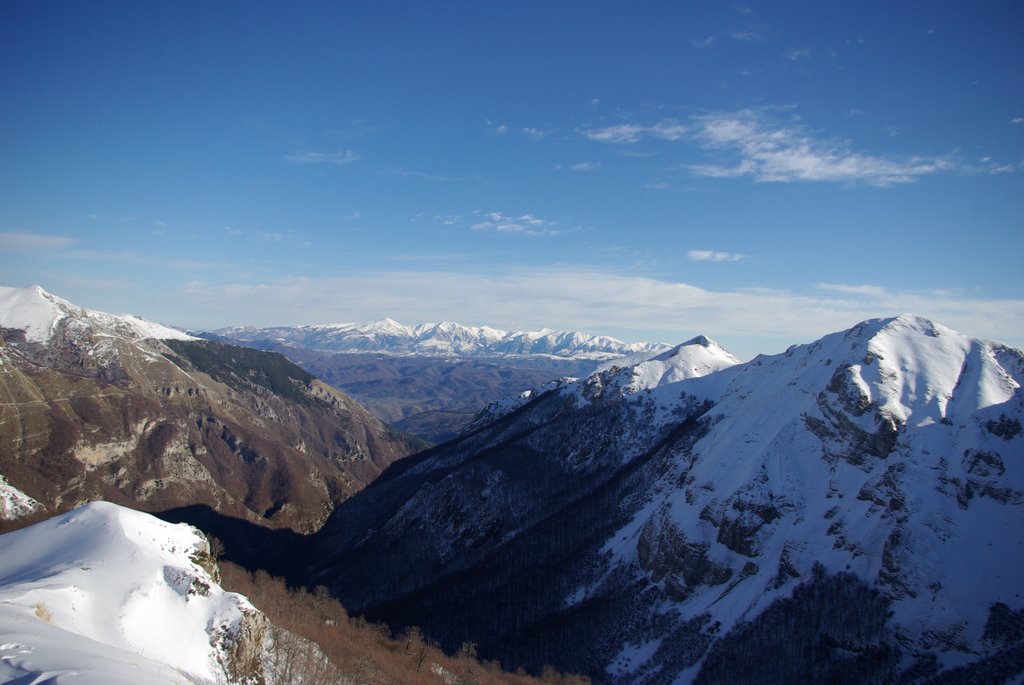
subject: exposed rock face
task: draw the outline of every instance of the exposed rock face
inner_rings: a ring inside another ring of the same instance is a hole
[[[265,648],[272,626],[264,614],[250,607],[242,610],[240,619],[233,625],[225,625],[216,631],[213,644],[217,650],[221,664],[231,683],[243,683],[249,685],[262,685],[265,679],[264,674]]]
[[[38,297],[61,313],[43,333],[7,327],[0,348],[0,472],[11,485],[51,510],[63,510],[90,499],[104,499],[153,511],[202,502],[228,515],[304,530],[316,529],[337,504],[369,482],[388,464],[413,451],[417,445],[380,422],[345,395],[320,382],[279,355],[198,340],[143,338],[92,313],[86,314],[43,292]]]
[[[451,647],[473,639],[483,655],[538,669],[547,662],[569,671],[587,671],[602,681],[638,683],[741,682],[981,682],[993,672],[1005,680],[1024,671],[1014,617],[1024,610],[1019,579],[1024,576],[1024,440],[1016,426],[1024,419],[1024,352],[995,343],[975,340],[917,317],[870,321],[778,355],[700,375],[638,386],[633,380],[666,376],[611,368],[578,382],[562,382],[491,408],[460,440],[395,465],[367,489],[341,506],[318,537],[311,583],[327,583],[352,610],[422,629]]]

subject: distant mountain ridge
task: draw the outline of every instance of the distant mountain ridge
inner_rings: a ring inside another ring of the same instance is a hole
[[[411,326],[386,318],[374,322],[278,327],[231,327],[212,331],[215,335],[243,344],[264,341],[297,346],[317,351],[374,353],[416,356],[493,357],[539,355],[568,358],[602,360],[643,353],[655,354],[668,350],[671,346],[661,343],[627,343],[611,337],[586,333],[543,329],[535,331],[506,331],[484,326],[467,326],[452,322],[430,323]]]

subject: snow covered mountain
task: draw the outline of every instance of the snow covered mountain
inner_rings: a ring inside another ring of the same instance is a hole
[[[76,333],[92,328],[103,329],[107,335],[131,340],[154,339],[174,339],[189,340],[195,338],[179,330],[151,322],[133,315],[113,315],[77,307],[64,299],[49,293],[37,285],[25,288],[0,287],[0,320],[5,328],[24,330],[26,339],[31,342],[46,343],[54,336],[60,334],[72,336]],[[65,323],[68,330],[61,330],[60,323]]]
[[[998,343],[974,339],[917,316],[873,320],[777,355],[737,364],[700,339],[635,368],[610,368],[578,381],[560,381],[489,410],[457,441],[395,464],[367,489],[341,506],[318,536],[309,582],[328,583],[351,611],[414,626],[452,646],[472,638],[483,655],[535,669],[546,663],[615,683],[676,683],[881,682],[926,683],[1020,682],[1024,663],[1024,352]],[[695,363],[693,353],[710,357],[710,364]]]
[[[80,683],[84,685],[199,684],[263,682],[262,656],[268,621],[244,597],[221,590],[207,540],[192,527],[165,523],[149,515],[97,501],[34,526],[0,536],[0,682]]]
[[[41,509],[52,513],[98,498],[151,510],[201,504],[247,520],[306,529],[318,527],[336,503],[375,477],[383,467],[419,446],[383,424],[355,402],[278,355],[193,338],[175,330],[134,317],[115,316],[78,307],[37,287],[0,289],[0,518],[20,517]]]
[[[602,360],[638,353],[657,353],[667,349],[668,345],[645,343],[625,343],[610,337],[545,329],[529,332],[497,330],[486,326],[475,327],[446,322],[407,326],[387,318],[375,322],[266,328],[244,327],[227,328],[214,331],[216,335],[241,344],[260,342],[276,342],[320,351],[341,352],[357,352],[425,356],[490,357],[537,355]]]

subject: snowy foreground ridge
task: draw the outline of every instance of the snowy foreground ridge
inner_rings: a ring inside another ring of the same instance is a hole
[[[52,519],[0,537],[0,682],[53,683],[85,685],[193,683],[200,684],[243,681],[247,660],[257,662],[265,620],[243,596],[223,591],[202,564],[210,559],[206,539],[189,525],[166,523],[146,514],[103,502],[94,502]]]

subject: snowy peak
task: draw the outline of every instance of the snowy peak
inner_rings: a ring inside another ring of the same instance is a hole
[[[795,346],[782,355],[757,358],[736,378],[739,384],[746,375],[755,372],[766,379],[772,375],[769,370],[792,387],[802,387],[807,391],[825,389],[841,397],[855,415],[875,410],[903,425],[912,422],[919,425],[935,422],[960,420],[981,409],[1009,401],[1024,381],[1021,351],[994,342],[975,339],[924,318],[908,315],[893,318],[868,320],[846,331],[829,335],[810,345]]]
[[[259,676],[259,654],[266,621],[243,596],[223,591],[218,585],[207,542],[195,529],[183,524],[169,524],[145,514],[104,502],[95,502],[58,517],[0,537],[0,681],[5,682],[45,672],[54,679],[78,674],[82,683],[159,682],[239,682],[244,676]]]
[[[131,315],[118,316],[78,307],[64,299],[49,293],[37,285],[24,288],[0,287],[0,327],[24,330],[27,342],[46,343],[63,328],[75,331],[96,333],[135,341],[149,338],[162,339],[194,339],[181,331]]]
[[[610,396],[629,395],[690,379],[701,378],[740,364],[739,360],[717,343],[704,336],[699,336],[650,358],[620,367],[615,361],[607,362],[585,379],[561,378],[544,385],[492,403],[478,415],[466,430],[471,431],[510,413],[550,391],[556,391],[575,398],[578,404]]]
[[[638,353],[657,353],[669,349],[665,344],[627,343],[606,336],[543,329],[536,331],[506,331],[484,326],[468,326],[448,321],[407,326],[390,319],[384,319],[376,322],[265,328],[240,327],[221,329],[214,333],[239,343],[266,341],[329,352],[356,352],[419,356],[488,357],[535,355],[596,360],[610,359]]]
[[[881,591],[895,612],[890,627],[910,653],[923,654],[936,647],[953,655],[978,649],[990,606],[1002,601],[1020,609],[1015,578],[1024,573],[1024,534],[1008,523],[1024,517],[1024,470],[1019,468],[1022,454],[1024,352],[1000,344],[975,339],[919,317],[906,316],[873,320],[772,357],[762,357],[723,372],[722,382],[683,381],[682,390],[721,390],[705,397],[716,403],[702,419],[710,429],[664,480],[688,483],[642,513],[628,530],[643,530],[643,565],[652,570],[676,554],[666,541],[677,540],[702,551],[700,560],[716,570],[666,590],[679,596],[689,616],[708,611],[724,628],[754,617],[795,580],[812,578],[817,565],[832,573],[852,573]],[[724,577],[740,578],[751,559],[764,571],[727,590],[730,599],[720,602]],[[939,662],[949,666],[961,657],[943,656]],[[967,565],[952,562],[963,554],[972,561]]]
[[[649,359],[611,372],[606,385],[617,386],[625,393],[633,393],[693,378],[699,378],[738,365],[740,361],[719,344],[704,336],[698,336]]]

